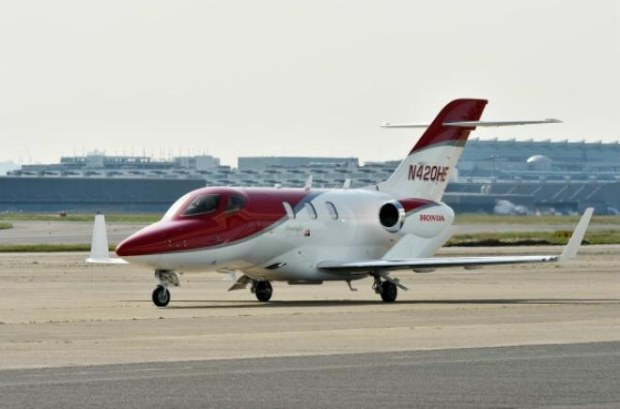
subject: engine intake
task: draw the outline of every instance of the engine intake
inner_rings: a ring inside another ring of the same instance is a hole
[[[382,226],[388,231],[394,233],[400,231],[404,223],[406,215],[405,209],[399,201],[393,200],[395,201],[390,201],[382,205],[379,211],[379,220]]]

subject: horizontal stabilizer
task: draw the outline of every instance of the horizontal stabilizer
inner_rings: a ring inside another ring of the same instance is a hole
[[[541,124],[564,123],[561,120],[552,118],[541,120],[510,121],[451,121],[442,123],[443,126],[460,127],[468,128],[477,127],[496,127],[511,126],[528,125]],[[431,125],[427,123],[414,123],[392,124],[387,122],[383,122],[380,127],[387,128],[426,128]]]

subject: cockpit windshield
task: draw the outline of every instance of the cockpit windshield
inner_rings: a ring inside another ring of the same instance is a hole
[[[183,216],[192,216],[210,213],[216,211],[218,207],[220,200],[220,195],[214,194],[207,194],[198,196],[192,200],[183,213]]]
[[[170,220],[175,216],[191,195],[191,193],[188,193],[177,200],[166,212],[162,218],[162,220]]]
[[[201,194],[195,191],[187,194],[178,199],[166,212],[162,218],[163,221],[171,220],[177,217],[188,217],[211,213],[217,211],[220,207],[221,203],[223,210],[226,214],[234,213],[240,210],[246,206],[246,199],[243,194],[236,192],[229,191],[217,192],[205,192]]]

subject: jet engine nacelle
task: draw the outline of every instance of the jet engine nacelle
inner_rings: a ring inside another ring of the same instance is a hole
[[[421,204],[417,199],[406,199],[399,201],[395,200],[384,203],[379,210],[379,221],[383,227],[388,231],[394,233],[400,232],[406,234],[414,234],[420,237],[429,238],[437,236],[445,229],[452,225],[454,218],[454,211],[450,207],[443,203],[427,203]]]
[[[392,200],[383,204],[379,211],[379,220],[381,224],[386,230],[390,232],[395,233],[401,230],[404,224],[406,217],[406,212],[404,207],[398,200]]]

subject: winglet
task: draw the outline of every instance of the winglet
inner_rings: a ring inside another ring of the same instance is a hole
[[[575,257],[579,248],[584,237],[592,215],[594,209],[591,207],[586,209],[580,220],[577,225],[570,239],[559,258],[559,262],[564,262],[571,259]]]
[[[126,264],[127,262],[119,258],[111,258],[109,254],[108,240],[107,236],[105,220],[105,216],[99,213],[95,218],[93,229],[90,254],[88,259],[86,259],[86,263],[103,264]]]

